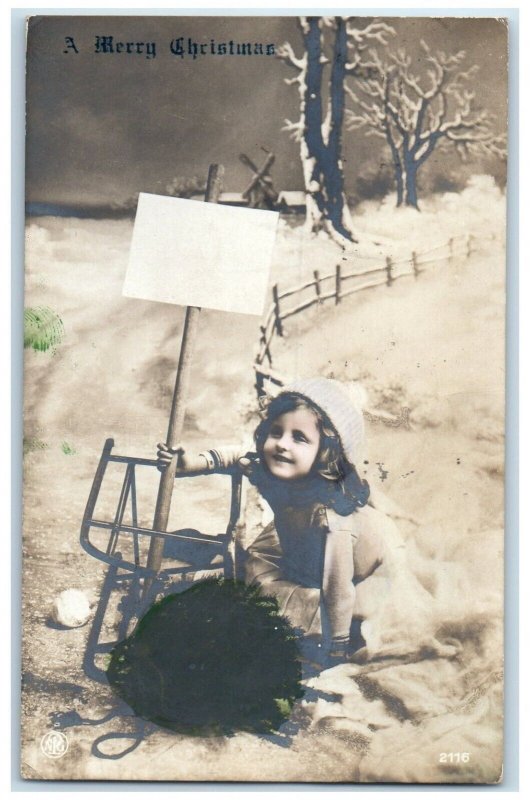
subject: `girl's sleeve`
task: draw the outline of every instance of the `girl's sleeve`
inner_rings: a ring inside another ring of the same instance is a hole
[[[323,577],[322,588],[323,599],[331,630],[331,635],[334,640],[347,640],[349,636],[355,600],[355,591],[353,583],[354,573],[354,559],[353,554],[356,537],[355,515],[343,517],[328,509],[327,511],[328,527],[325,544]]]
[[[213,470],[223,468],[227,468],[236,465],[240,459],[246,456],[252,448],[241,444],[239,445],[229,445],[203,451],[199,455],[205,457],[209,469]]]

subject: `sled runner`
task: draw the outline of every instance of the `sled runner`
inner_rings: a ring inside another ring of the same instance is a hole
[[[157,468],[157,460],[124,456],[113,453],[114,441],[109,438],[105,443],[92,485],[81,526],[80,543],[87,553],[108,566],[86,647],[84,668],[89,677],[105,681],[104,672],[96,663],[97,656],[110,652],[117,642],[125,637],[132,622],[140,617],[159,594],[165,593],[170,585],[185,585],[198,578],[197,573],[234,578],[239,577],[238,556],[242,553],[238,542],[242,473],[236,468],[175,473],[177,480],[215,474],[227,475],[231,485],[230,498],[226,511],[228,519],[225,530],[216,535],[206,534],[194,529],[186,528],[173,531],[163,531],[141,526],[137,497],[138,472]],[[108,467],[111,463],[123,467],[123,477],[118,501],[114,515],[101,517],[95,511]],[[160,569],[154,570],[147,564],[152,542],[156,539],[162,542],[162,560]],[[113,641],[100,641],[105,628],[112,624],[110,616],[116,616],[120,619],[114,627]]]

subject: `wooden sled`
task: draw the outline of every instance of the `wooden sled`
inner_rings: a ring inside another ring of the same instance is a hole
[[[137,468],[157,469],[157,460],[137,458],[113,454],[114,440],[109,438],[105,443],[92,485],[81,525],[80,543],[87,553],[108,566],[89,634],[83,664],[85,672],[89,677],[106,683],[105,671],[96,662],[98,658],[110,653],[115,645],[130,633],[130,629],[159,595],[167,593],[170,586],[178,583],[180,590],[200,577],[219,576],[231,579],[238,578],[240,572],[238,560],[242,551],[238,541],[241,495],[242,473],[237,467],[212,471],[176,472],[177,480],[222,473],[230,478],[231,488],[227,511],[228,522],[224,531],[217,535],[207,535],[190,528],[168,532],[143,527],[138,524],[137,489]],[[123,465],[124,473],[116,509],[112,519],[102,519],[94,517],[96,506],[107,468],[110,463]],[[164,544],[162,564],[158,571],[147,567],[148,551],[155,536],[161,538]],[[117,620],[111,640],[102,641],[109,615]]]

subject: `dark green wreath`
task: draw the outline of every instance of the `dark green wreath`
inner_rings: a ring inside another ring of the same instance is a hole
[[[277,601],[240,582],[221,579],[210,579],[201,582],[184,592],[168,596],[153,606],[141,620],[132,635],[114,648],[107,674],[110,683],[116,692],[139,716],[178,732],[201,736],[224,735],[239,731],[261,733],[274,732],[289,717],[295,700],[302,696],[301,669],[295,632],[286,619],[279,614]]]

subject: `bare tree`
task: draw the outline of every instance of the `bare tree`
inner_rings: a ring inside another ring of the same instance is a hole
[[[304,45],[304,55],[297,57],[290,43],[286,43],[278,49],[278,57],[298,72],[294,77],[285,81],[290,85],[297,85],[300,102],[300,116],[297,122],[286,121],[286,128],[299,143],[306,195],[306,227],[314,233],[323,228],[341,245],[346,240],[353,241],[352,222],[344,192],[343,167],[341,153],[345,103],[345,82],[348,75],[360,74],[363,68],[363,55],[369,44],[376,42],[385,45],[393,30],[383,22],[372,21],[362,29],[355,28],[351,18],[299,17],[299,25]],[[331,32],[332,46],[328,47],[325,32]]]
[[[433,53],[428,45],[422,40],[426,70],[423,77],[414,74],[411,68],[412,58],[402,49],[388,55],[384,62],[376,50],[370,49],[369,75],[359,76],[356,86],[358,93],[348,86],[346,92],[358,106],[355,112],[347,111],[347,127],[350,131],[366,127],[367,133],[383,137],[391,150],[396,180],[398,206],[403,203],[418,208],[417,173],[435,149],[455,149],[464,160],[473,154],[488,154],[502,158],[506,156],[505,137],[495,132],[493,115],[475,106],[475,92],[468,87],[479,68],[476,64],[464,70],[465,50],[450,56],[441,51]]]

